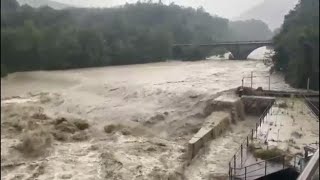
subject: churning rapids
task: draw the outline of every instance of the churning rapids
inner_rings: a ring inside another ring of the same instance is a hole
[[[232,61],[228,60],[207,60],[194,62],[184,62],[174,61],[157,63],[81,69],[58,71],[40,71],[15,73],[1,79],[1,167],[2,179],[96,179],[206,179],[211,171],[198,172],[199,166],[205,166],[199,162],[189,167],[189,172],[195,171],[193,175],[186,173],[184,162],[187,142],[197,131],[204,121],[199,114],[203,109],[203,104],[206,100],[218,97],[221,92],[226,92],[241,85],[242,78],[250,76],[252,70],[256,76],[253,80],[253,88],[261,87],[268,89],[269,67],[264,64],[262,60]],[[219,139],[215,145],[225,150],[216,153],[218,163],[227,164],[233,152],[228,152],[228,148],[237,147],[237,143],[241,140],[241,133],[247,133],[247,124],[239,124],[236,131],[230,132],[225,139]],[[293,89],[284,82],[283,76],[274,72],[271,76],[271,89]],[[224,170],[217,165],[209,167],[217,174],[225,174]],[[72,123],[77,118],[89,124],[82,126]],[[250,87],[250,79],[245,79],[244,84]],[[34,151],[38,153],[31,157],[27,154]],[[30,151],[21,150],[21,146],[25,146]],[[40,129],[45,130],[37,133],[29,133]],[[52,133],[53,139],[46,135]],[[231,138],[237,133],[237,139]],[[211,156],[211,162],[216,156]]]

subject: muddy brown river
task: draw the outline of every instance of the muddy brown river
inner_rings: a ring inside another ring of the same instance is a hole
[[[207,60],[195,62],[183,62],[175,61],[137,65],[131,65],[56,71],[40,71],[15,73],[1,79],[1,179],[90,179],[94,180],[105,179],[208,179],[210,173],[218,175],[226,173],[225,168],[238,144],[254,122],[250,123],[251,119],[238,125],[233,132],[228,132],[216,141],[211,141],[210,159],[201,162],[201,157],[188,167],[184,166],[184,154],[186,150],[186,143],[201,126],[204,121],[198,114],[203,111],[203,103],[207,100],[219,97],[220,93],[240,86],[243,77],[249,77],[254,72],[253,87],[269,88],[269,67],[260,60],[234,61],[226,60]],[[68,140],[53,139],[45,154],[35,157],[28,157],[16,148],[28,131],[44,128],[48,133],[57,129],[56,119],[62,117],[66,119],[83,119],[89,123],[89,128],[78,133],[85,133],[85,138],[74,138],[78,131],[72,133]],[[270,88],[276,90],[291,90],[290,86],[285,83],[281,74],[273,73],[270,79]],[[105,133],[104,125],[117,125],[118,130],[111,133]],[[245,78],[244,85],[251,86],[251,79]]]

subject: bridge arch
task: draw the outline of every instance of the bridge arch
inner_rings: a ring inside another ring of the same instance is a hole
[[[236,60],[246,60],[251,53],[256,50],[262,47],[270,47],[270,45],[266,45],[260,44],[262,45],[246,45],[236,46],[238,45],[226,47],[226,51],[227,50],[232,54],[232,58]]]
[[[273,45],[272,41],[240,41],[236,42],[220,42],[209,44],[174,44],[173,46],[176,51],[180,48],[185,47],[193,47],[209,49],[214,48],[223,48],[229,51],[230,51],[233,56],[233,58],[239,60],[243,60],[247,59],[248,55],[253,51],[258,48],[265,46],[271,46]]]

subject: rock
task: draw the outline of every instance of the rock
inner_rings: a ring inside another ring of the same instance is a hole
[[[55,140],[60,141],[67,141],[68,139],[68,135],[64,132],[59,131],[56,131],[52,132],[52,134]]]
[[[116,125],[112,124],[104,126],[104,131],[107,133],[111,133],[115,131],[116,129]]]
[[[156,115],[150,118],[152,120],[160,120],[161,121],[165,119],[165,117],[163,115],[159,114]]]
[[[57,125],[65,121],[68,121],[63,117],[59,118],[57,118],[55,122],[56,126]]]
[[[31,117],[35,119],[44,120],[49,119],[47,115],[42,113],[36,113],[31,116]]]
[[[76,119],[78,120],[74,120],[73,122],[76,127],[81,130],[84,130],[89,128],[89,124],[86,120]]]
[[[161,143],[156,143],[156,145],[165,147],[166,145],[165,144],[160,142]]]
[[[151,152],[153,152],[157,150],[153,147],[149,147],[145,150]]]
[[[61,174],[61,179],[71,179],[72,178],[72,174],[63,174],[62,176]]]
[[[130,135],[131,133],[131,131],[129,129],[125,128],[121,130],[122,135]]]
[[[76,141],[84,141],[88,139],[89,139],[89,137],[88,133],[84,132],[76,132],[75,134],[71,136],[72,139]]]
[[[95,151],[100,149],[98,148],[100,148],[98,144],[94,144],[92,145],[87,149],[90,151]]]
[[[63,132],[72,133],[72,134],[76,132],[77,130],[77,128],[74,124],[67,121],[63,121],[63,122],[55,126],[55,129],[58,130],[62,131]]]
[[[198,98],[200,96],[196,95],[190,95],[189,98],[194,99],[194,98]]]

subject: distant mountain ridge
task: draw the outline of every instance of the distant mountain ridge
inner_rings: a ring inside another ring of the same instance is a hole
[[[54,1],[48,0],[17,0],[17,2],[21,5],[27,4],[28,5],[32,7],[39,8],[37,7],[48,6],[55,9],[63,9],[72,7],[73,6],[62,3]]]
[[[292,9],[293,9],[298,2],[300,0],[264,0],[263,2],[241,14],[241,15],[233,19],[234,20],[241,20],[256,19],[261,20],[268,24],[269,28],[273,30],[280,27],[282,24],[284,20],[284,16]]]

